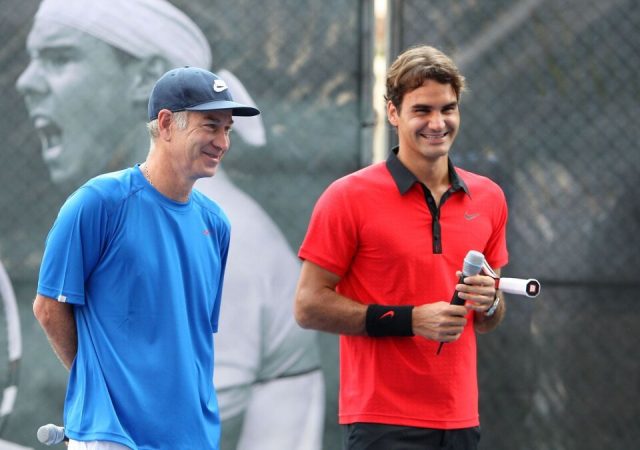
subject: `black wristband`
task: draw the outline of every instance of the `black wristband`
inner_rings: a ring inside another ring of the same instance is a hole
[[[365,326],[367,334],[373,337],[398,336],[413,336],[412,323],[412,312],[413,306],[389,306],[372,304],[367,307]]]

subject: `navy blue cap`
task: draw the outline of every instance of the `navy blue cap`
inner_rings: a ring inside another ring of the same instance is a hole
[[[250,106],[234,102],[230,92],[225,82],[215,74],[203,69],[194,67],[182,67],[171,70],[163,75],[156,83],[149,98],[148,111],[149,121],[155,120],[160,110],[167,109],[173,112],[184,111],[200,111],[231,110],[233,116],[254,116],[261,113],[258,109]]]

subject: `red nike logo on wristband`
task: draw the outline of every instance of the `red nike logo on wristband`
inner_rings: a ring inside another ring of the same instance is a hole
[[[391,318],[394,317],[395,313],[393,310],[391,310],[384,313],[384,314],[380,316],[379,320],[381,320],[387,317]]]

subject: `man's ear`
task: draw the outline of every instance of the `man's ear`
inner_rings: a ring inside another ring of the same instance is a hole
[[[173,121],[173,116],[172,112],[167,109],[161,109],[158,113],[157,121],[158,125],[159,139],[166,141],[170,141],[172,136],[172,130],[171,125]]]
[[[170,68],[168,62],[165,58],[158,56],[151,56],[138,60],[131,68],[132,72],[130,75],[132,79],[130,87],[130,99],[135,104],[139,103],[145,106],[145,111],[151,91],[156,81]]]
[[[397,127],[398,125],[398,120],[399,112],[395,106],[392,101],[388,100],[387,103],[386,107],[387,113],[387,117],[389,122],[392,126]]]

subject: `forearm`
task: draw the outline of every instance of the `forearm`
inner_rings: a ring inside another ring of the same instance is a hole
[[[402,336],[419,335],[430,339],[447,342],[457,339],[462,332],[465,322],[466,308],[459,305],[451,305],[447,302],[439,302],[417,306],[398,305],[372,307],[369,319],[369,330],[367,330],[367,315],[370,305],[363,304],[336,293],[336,287],[340,278],[336,275],[312,263],[304,261],[296,294],[295,313],[296,322],[302,327],[343,335]]]
[[[55,354],[66,368],[70,369],[77,352],[77,333],[74,315],[72,306],[68,304],[62,304],[54,300],[38,295],[33,306],[34,314],[45,333]]]
[[[73,333],[66,331],[68,330],[62,331],[57,327],[43,327],[54,352],[66,369],[70,370],[77,353],[77,338],[75,324],[74,320],[72,324],[64,325],[70,327],[73,331]]]
[[[67,370],[70,370],[77,353],[77,339],[75,335],[73,337],[66,335],[59,335],[59,333],[45,330],[46,333],[51,346],[55,354]]]
[[[313,291],[302,288],[298,290],[295,312],[296,320],[302,328],[313,329],[325,332],[348,335],[365,335],[365,322],[367,306],[350,299],[339,294],[330,288],[326,287]]]
[[[302,328],[313,329],[330,333],[350,335],[365,335],[365,322],[367,306],[341,295],[337,292],[336,287],[340,280],[339,276],[309,261],[304,261],[302,266],[295,297],[294,312],[296,321]]]

